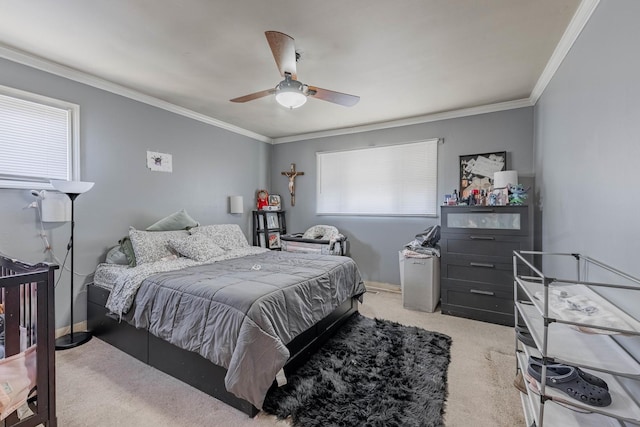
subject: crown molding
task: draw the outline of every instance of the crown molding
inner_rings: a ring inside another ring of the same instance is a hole
[[[534,87],[530,96],[531,105],[535,105],[555,74],[568,53],[592,15],[601,0],[582,0],[559,42],[556,47],[540,77]]]
[[[0,44],[0,57],[84,84],[116,94],[177,114],[233,132],[255,140],[273,144],[285,143],[378,130],[457,118],[534,106],[546,88],[598,5],[601,0],[582,0],[541,75],[528,98],[420,116],[397,120],[345,128],[272,138],[254,132],[168,102],[63,65]]]
[[[221,128],[263,142],[271,143],[272,139],[268,137],[231,124],[176,105],[160,99],[97,77],[81,71],[36,56],[4,45],[0,44],[0,57],[43,71],[81,83],[119,95],[183,116]]]
[[[456,110],[426,115],[391,121],[353,127],[343,128],[333,130],[316,132],[283,137],[273,139],[273,144],[287,143],[304,140],[329,137],[384,129],[418,124],[470,116],[533,106],[528,98]]]

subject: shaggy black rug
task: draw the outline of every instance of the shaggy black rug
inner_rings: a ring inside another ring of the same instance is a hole
[[[381,426],[428,427],[443,426],[443,416],[447,390],[447,370],[450,359],[451,338],[443,334],[427,331],[421,328],[404,326],[393,322],[368,318],[356,313],[309,361],[288,377],[288,384],[279,388],[274,388],[268,393],[263,406],[264,410],[281,418],[291,417],[294,426],[307,427],[326,426]]]

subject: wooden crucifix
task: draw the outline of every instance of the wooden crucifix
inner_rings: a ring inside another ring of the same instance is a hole
[[[291,206],[295,206],[295,178],[298,176],[304,175],[304,172],[296,171],[295,167],[295,163],[291,163],[290,171],[284,171],[280,174],[287,176],[289,180],[289,190],[291,197]]]

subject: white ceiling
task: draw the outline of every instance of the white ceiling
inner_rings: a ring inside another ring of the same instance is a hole
[[[274,139],[337,129],[356,127],[529,98],[577,8],[581,0],[334,0],[314,1],[292,0],[100,0],[1,0],[0,5],[0,45],[60,64],[214,119]],[[281,31],[293,37],[302,58],[298,65],[298,79],[307,84],[360,96],[360,103],[350,108],[314,99],[295,111],[280,107],[272,96],[242,104],[230,103],[229,99],[274,87],[281,79],[263,32],[269,30]]]

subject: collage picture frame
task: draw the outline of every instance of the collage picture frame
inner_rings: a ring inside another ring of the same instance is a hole
[[[493,152],[460,156],[460,178],[459,197],[463,199],[467,198],[475,190],[485,190],[487,193],[491,188],[493,184],[493,174],[499,171],[503,171],[507,169],[507,151]]]

